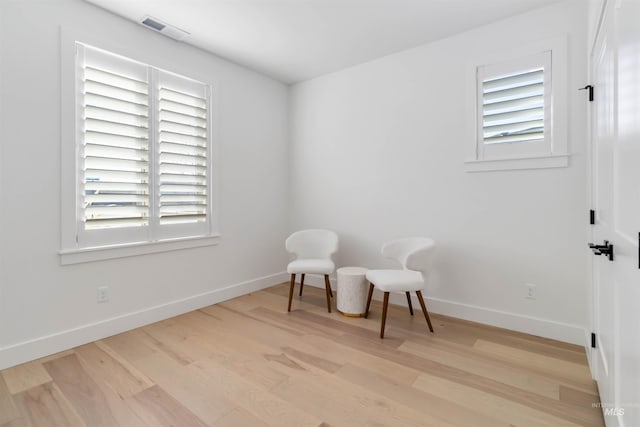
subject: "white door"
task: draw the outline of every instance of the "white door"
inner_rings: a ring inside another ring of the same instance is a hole
[[[640,25],[640,2],[636,0],[607,1],[600,31],[591,59],[595,90],[595,104],[592,111],[593,125],[593,200],[597,223],[593,228],[593,243],[602,245],[606,239],[613,245],[613,261],[600,249],[601,255],[595,257],[593,265],[594,301],[594,327],[597,338],[592,364],[600,393],[607,426],[640,427],[640,263],[639,244],[640,234]]]
[[[593,243],[598,245],[612,239],[613,219],[613,147],[615,135],[615,52],[611,8],[608,8],[592,56],[593,77],[596,95],[592,111],[593,129],[593,205],[596,215],[596,224],[593,230]],[[615,350],[619,334],[615,330],[615,290],[613,286],[613,264],[617,259],[617,248],[614,243],[614,261],[610,261],[608,256],[600,255],[593,263],[594,305],[594,331],[597,337],[595,354],[593,360],[594,372],[604,409],[612,407],[615,400]]]

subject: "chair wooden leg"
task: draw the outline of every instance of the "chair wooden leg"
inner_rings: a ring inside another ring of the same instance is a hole
[[[292,311],[291,310],[292,299],[295,281],[295,274],[291,274],[290,286],[289,295],[288,308],[288,312]]]
[[[383,309],[381,322],[380,339],[384,338],[384,333],[386,320],[388,304],[389,296],[389,292],[385,292],[384,295],[383,305]]]
[[[369,313],[370,306],[372,298],[372,294],[374,289],[374,287],[373,283],[370,283],[369,286],[368,296],[367,301],[366,308],[364,316],[364,318],[367,318]]]
[[[414,314],[412,306],[411,295],[410,297],[410,292],[406,292],[406,294],[409,310],[412,317]]]
[[[417,296],[419,301],[426,320],[429,328],[430,332],[434,332],[425,304],[421,291],[416,291]]]
[[[303,287],[305,278],[305,273],[301,274],[301,281],[300,285],[299,296],[302,296],[303,291]]]
[[[328,312],[331,313],[331,289],[330,285],[329,276],[328,275],[324,275],[325,281],[326,295]]]

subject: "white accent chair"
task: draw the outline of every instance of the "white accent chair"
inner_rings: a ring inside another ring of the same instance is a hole
[[[410,314],[413,315],[413,309],[411,301],[410,292],[415,292],[418,298],[430,331],[433,333],[433,328],[423,298],[421,291],[426,288],[426,280],[432,265],[435,243],[432,239],[419,237],[395,240],[387,243],[382,247],[382,254],[385,258],[389,258],[398,261],[403,269],[368,270],[366,277],[370,283],[365,314],[364,318],[368,317],[374,286],[384,293],[383,308],[381,321],[380,338],[384,338],[385,325],[390,292],[404,292],[407,298]]]
[[[295,255],[295,259],[288,264],[287,271],[291,276],[288,306],[288,311],[291,311],[291,307],[296,274],[301,274],[300,292],[299,295],[302,296],[305,274],[315,274],[324,275],[327,304],[327,308],[329,313],[331,312],[331,299],[333,296],[329,279],[329,275],[335,270],[335,265],[331,258],[338,248],[338,237],[336,233],[332,231],[320,229],[310,229],[298,231],[289,236],[285,242],[286,250]]]

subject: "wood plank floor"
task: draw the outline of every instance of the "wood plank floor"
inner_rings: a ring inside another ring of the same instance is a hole
[[[291,313],[286,313],[288,285],[277,286],[2,371],[0,377],[0,427],[45,426],[350,426],[524,427],[529,426],[603,427],[603,419],[595,404],[599,402],[596,387],[590,377],[584,352],[580,347],[433,314],[434,334],[430,334],[419,308],[412,318],[406,307],[389,307],[385,340],[378,339],[381,306],[374,301],[369,319],[345,317],[337,313],[327,314],[324,290],[306,286],[302,299],[296,295]]]

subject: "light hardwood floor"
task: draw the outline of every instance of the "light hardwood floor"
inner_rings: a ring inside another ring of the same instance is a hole
[[[369,319],[345,317],[337,313],[327,314],[324,290],[306,286],[302,298],[295,296],[291,313],[287,313],[288,285],[283,284],[0,372],[0,426],[180,426],[428,426],[447,427],[604,426],[601,414],[592,404],[599,402],[596,388],[589,375],[584,350],[580,347],[446,317],[432,315],[435,334],[430,334],[418,308],[412,318],[406,307],[389,307],[385,340],[378,339],[381,305],[374,302]]]

